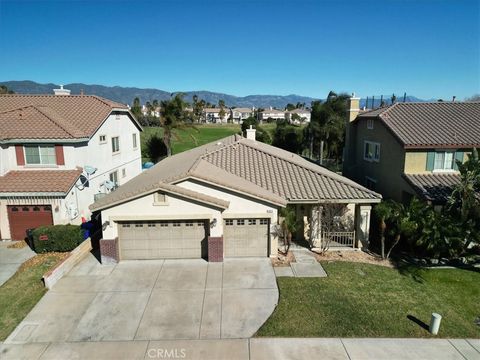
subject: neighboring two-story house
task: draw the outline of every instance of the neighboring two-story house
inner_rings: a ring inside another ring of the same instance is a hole
[[[446,102],[398,103],[370,111],[361,112],[359,108],[359,98],[351,97],[349,103],[349,121],[347,125],[343,173],[348,177],[380,193],[386,198],[407,202],[415,195],[436,205],[443,205],[452,190],[452,186],[460,181],[456,160],[464,162],[473,147],[480,147],[480,102]]]
[[[206,108],[203,110],[203,114],[202,116],[204,121],[208,123],[227,123],[228,119],[230,115],[230,112],[228,108],[224,108],[224,112],[223,116],[220,116],[220,113],[221,109],[219,108]]]
[[[275,120],[284,120],[285,118],[285,112],[281,110],[274,109],[271,107],[268,109],[266,109],[262,111],[258,112],[258,120],[261,121],[267,121],[268,119]]]
[[[238,123],[240,124],[246,119],[253,116],[254,112],[254,108],[245,108],[237,107],[239,108],[234,108],[230,109],[230,116],[233,122],[234,123]]]
[[[24,239],[26,229],[49,224],[79,223],[84,219],[88,220],[90,216],[89,206],[98,198],[141,173],[140,131],[141,127],[125,105],[95,96],[79,95],[70,95],[67,89],[60,89],[56,95],[0,95],[0,239]]]
[[[286,111],[285,116],[286,120],[291,123],[296,125],[308,123],[311,121],[311,113],[309,110],[303,109],[292,109],[294,110]]]

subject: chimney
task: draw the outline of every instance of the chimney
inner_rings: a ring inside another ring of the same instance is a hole
[[[251,124],[250,126],[247,130],[246,128],[246,138],[250,140],[256,141],[256,129],[253,128]]]
[[[360,107],[359,105],[360,101],[360,97],[355,97],[355,93],[352,93],[352,96],[349,98],[347,103],[349,122],[352,122],[356,118],[360,111]]]
[[[62,86],[61,84],[59,89],[53,89],[55,95],[66,96],[70,95],[71,90],[65,89],[63,88],[63,84]]]
[[[456,98],[456,96],[453,96],[452,98],[452,102],[455,102]]]

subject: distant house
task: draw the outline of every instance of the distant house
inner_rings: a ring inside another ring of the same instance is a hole
[[[311,120],[311,113],[309,110],[303,109],[292,109],[294,110],[286,111],[285,114],[285,119],[291,123],[296,124],[309,123]]]
[[[149,116],[160,117],[160,112],[161,108],[159,107],[157,107],[154,109],[153,110],[148,108],[147,107],[146,105],[142,105],[142,110],[141,110],[143,115],[145,116]]]
[[[220,115],[221,108],[204,108],[202,117],[204,122],[211,123],[227,123],[230,115],[230,112],[228,108],[224,108],[225,115],[222,118]]]
[[[231,118],[234,123],[241,123],[246,119],[254,115],[254,108],[244,108],[238,107],[240,108],[234,108],[230,109],[230,114]]]
[[[141,173],[140,126],[126,106],[97,96],[78,95],[70,96],[68,89],[56,89],[56,95],[0,95],[0,239],[23,240],[27,229],[50,224],[80,223],[82,218],[89,219],[90,215],[89,205],[95,200]]]
[[[480,146],[480,102],[446,102],[400,103],[370,111],[360,112],[358,98],[352,97],[349,102],[349,122],[347,128],[345,155],[343,173],[348,177],[363,184],[371,189],[381,193],[384,197],[406,202],[415,195],[437,205],[444,204],[454,185],[460,180],[456,161],[464,162],[472,148]]]
[[[268,109],[266,109],[262,111],[258,112],[258,120],[261,121],[267,121],[268,119],[275,120],[284,120],[285,118],[285,111],[274,109],[271,107]]]

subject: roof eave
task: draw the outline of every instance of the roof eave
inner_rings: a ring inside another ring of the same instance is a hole
[[[294,199],[288,200],[288,204],[326,204],[330,203],[347,204],[362,204],[379,203],[383,200],[381,196],[379,198],[353,199]]]
[[[35,139],[29,138],[16,138],[0,140],[0,144],[8,144],[29,143],[37,143],[35,144],[44,143],[75,143],[88,142],[90,138],[86,137],[81,137],[83,138],[39,138]]]
[[[67,196],[68,195],[68,191],[66,192],[0,192],[0,198],[27,198],[36,197],[34,198],[41,197],[50,197],[63,198]]]
[[[480,143],[478,144],[404,144],[404,149],[470,149],[480,147]]]

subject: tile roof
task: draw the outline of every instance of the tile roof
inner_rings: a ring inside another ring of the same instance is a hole
[[[264,113],[268,113],[266,114],[270,113],[279,114],[284,114],[285,112],[281,110],[273,109],[266,109],[262,111],[259,112],[263,114]]]
[[[458,173],[450,174],[441,173],[443,174],[403,174],[404,178],[410,183],[420,197],[438,204],[445,204],[452,191],[454,186],[460,182],[460,176]]]
[[[128,111],[128,106],[96,96],[88,95],[71,95],[67,96],[51,95],[18,95],[0,95],[0,140],[21,139],[75,139],[91,137],[114,108]]]
[[[250,108],[245,108],[240,107],[232,109],[231,108],[232,111],[241,112],[252,112],[254,111]]]
[[[468,148],[480,146],[480,102],[427,102],[423,103],[397,103],[387,107],[365,112],[358,115],[357,119],[374,117],[381,119],[405,147],[412,148],[426,148],[430,147],[441,148]]]
[[[293,153],[259,142],[249,140],[238,135],[232,136],[186,151],[165,159],[93,204],[90,208],[95,211],[143,194],[164,184],[178,184],[187,179],[202,181],[241,192],[248,195],[283,207],[290,202],[354,201],[363,202],[377,202],[381,199],[380,195],[344,177],[312,163]]]
[[[0,177],[0,192],[1,196],[5,196],[5,193],[30,193],[34,194],[39,193],[51,193],[66,194],[72,187],[78,179],[82,172],[82,168],[78,168],[75,170],[33,170],[11,171]]]

